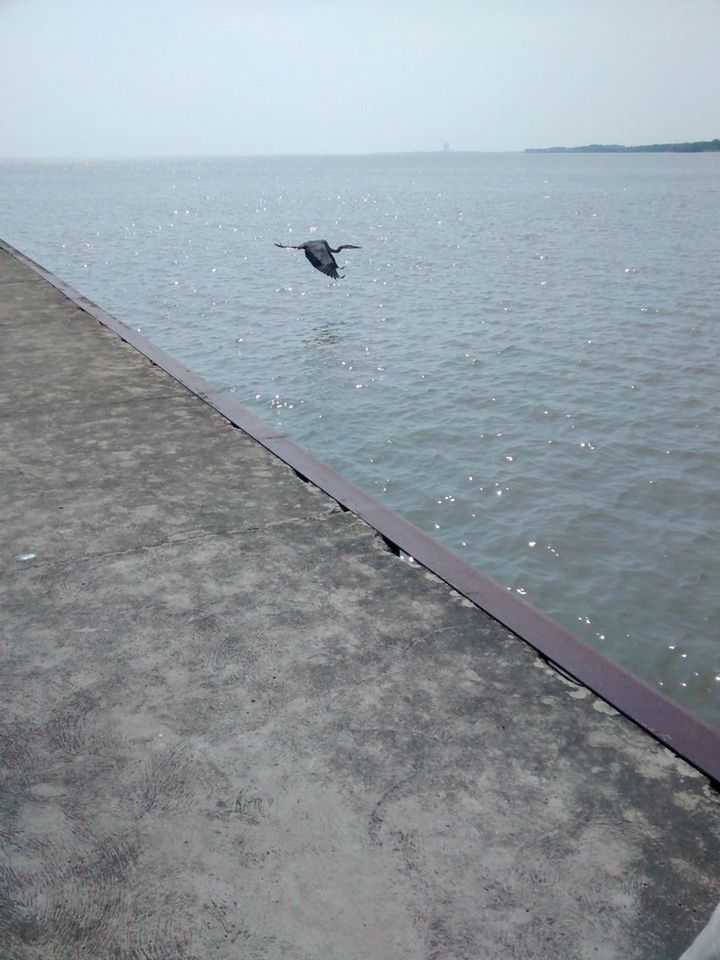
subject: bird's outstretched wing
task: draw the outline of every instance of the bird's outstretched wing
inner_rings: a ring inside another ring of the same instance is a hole
[[[332,255],[327,250],[320,246],[313,245],[313,248],[305,247],[305,256],[316,269],[334,279],[339,279],[337,263]]]

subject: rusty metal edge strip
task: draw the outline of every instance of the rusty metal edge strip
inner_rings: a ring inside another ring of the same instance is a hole
[[[563,671],[581,683],[715,782],[720,782],[720,732],[629,671],[581,640],[560,624],[510,593],[507,589],[382,504],[210,383],[156,346],[148,338],[116,318],[1,238],[0,248],[40,276],[105,327],[109,329],[316,486],[378,531],[381,535],[471,601]]]

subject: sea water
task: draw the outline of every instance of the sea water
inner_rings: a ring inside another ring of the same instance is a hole
[[[349,157],[0,162],[0,236],[63,278],[502,584],[712,723],[720,725],[719,556],[718,543],[720,290],[720,155],[627,155],[420,154]],[[361,245],[337,255],[346,278],[335,282],[313,269],[301,252],[273,247],[310,239]]]

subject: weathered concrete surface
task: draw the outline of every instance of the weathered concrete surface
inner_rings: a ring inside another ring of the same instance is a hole
[[[677,957],[704,922],[719,894],[720,804],[706,780],[596,698],[547,667],[528,647],[433,577],[396,559],[369,528],[333,503],[33,274],[0,251],[0,576],[2,672],[0,847],[0,957],[4,960],[276,960],[467,960],[587,958],[653,960]]]

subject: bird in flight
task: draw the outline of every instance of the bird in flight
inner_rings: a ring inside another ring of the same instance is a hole
[[[333,255],[345,249],[362,249],[358,246],[350,244],[342,245],[335,249],[331,248],[326,240],[311,240],[298,245],[286,245],[275,243],[275,246],[286,249],[304,250],[306,257],[315,268],[334,279],[343,278],[344,275],[338,275],[338,265]]]

